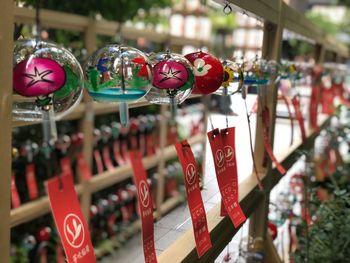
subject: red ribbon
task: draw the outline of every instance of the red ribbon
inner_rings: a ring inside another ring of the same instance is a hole
[[[194,234],[196,245],[197,253],[199,258],[207,252],[212,246],[210,236],[208,230],[207,220],[206,216],[205,209],[201,195],[199,183],[199,175],[195,159],[192,151],[190,146],[187,141],[185,141],[176,144],[175,147],[179,157],[183,170],[185,187],[186,187],[187,200],[190,211],[193,227]]]
[[[34,200],[34,199],[38,198],[39,195],[37,183],[34,164],[27,164],[26,167],[26,180],[29,196],[30,200]]]
[[[317,118],[318,108],[318,100],[319,86],[312,85],[311,95],[309,109],[309,113],[310,123],[311,127],[317,130],[318,128]]]
[[[92,173],[90,168],[86,161],[86,160],[81,152],[77,154],[76,158],[80,176],[86,181],[90,181],[91,177],[92,177]]]
[[[103,147],[102,156],[103,154],[103,159],[105,166],[109,172],[110,171],[114,169],[114,167],[110,156],[110,152],[109,147],[110,146],[106,145]]]
[[[296,118],[297,118],[301,133],[302,138],[302,142],[305,143],[306,141],[306,132],[305,128],[304,119],[300,109],[300,100],[296,97],[295,96],[292,100],[292,102],[295,112]]]
[[[281,174],[283,175],[287,172],[286,171],[283,166],[279,163],[274,154],[270,143],[269,140],[269,111],[267,107],[265,107],[262,112],[263,132],[264,141],[265,149],[271,160],[276,166],[276,167]]]
[[[138,198],[138,202],[141,220],[142,230],[142,235],[145,263],[152,263],[157,262],[157,259],[155,249],[154,238],[153,215],[153,204],[150,190],[147,182],[147,178],[145,170],[143,166],[141,158],[141,154],[137,151],[130,151],[130,159],[133,170],[135,184],[137,188]]]
[[[20,198],[18,192],[16,184],[15,174],[13,171],[11,178],[11,200],[12,208],[18,208],[21,204]]]
[[[104,169],[103,167],[102,158],[99,150],[97,149],[95,149],[93,155],[94,153],[95,164],[96,162],[97,173],[99,174],[103,173]]]

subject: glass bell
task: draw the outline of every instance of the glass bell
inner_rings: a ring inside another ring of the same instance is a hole
[[[13,61],[14,65],[13,72],[13,119],[16,121],[38,121],[45,119],[45,115],[49,114],[56,119],[59,119],[71,111],[75,105],[79,103],[81,97],[83,85],[83,73],[79,63],[75,57],[66,49],[55,44],[35,39],[22,39],[15,42]]]
[[[146,98],[150,103],[159,104],[170,104],[172,115],[174,118],[177,104],[181,104],[185,99],[189,97],[195,84],[195,80],[192,65],[186,58],[178,54],[167,52],[152,54],[150,58],[153,68],[153,76],[152,87],[150,91],[146,96]]]
[[[206,95],[214,92],[220,87],[223,81],[224,74],[223,67],[220,60],[210,54],[200,51],[188,54],[185,56],[191,63],[193,65],[195,78],[195,87],[192,93],[195,94],[202,94]]]
[[[128,103],[136,101],[140,99],[146,95],[150,88],[151,74],[151,67],[148,59],[144,54],[144,53],[135,48],[118,45],[109,45],[98,50],[89,58],[85,68],[85,76],[86,82],[85,87],[90,95],[95,101],[103,103],[112,103],[119,102],[120,112],[120,122],[125,126],[128,122]]]
[[[228,60],[226,60],[222,62],[224,73],[223,81],[221,87],[214,93],[216,94],[226,96],[231,95],[235,93],[242,87],[243,83],[243,77],[241,68],[239,64],[235,62]]]

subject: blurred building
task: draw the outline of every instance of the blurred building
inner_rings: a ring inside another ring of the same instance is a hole
[[[250,59],[254,58],[256,56],[261,56],[261,51],[263,39],[263,26],[262,22],[254,18],[241,13],[236,13],[236,19],[238,26],[238,28],[234,30],[233,35],[233,43],[234,49],[233,56],[238,58],[243,57]]]

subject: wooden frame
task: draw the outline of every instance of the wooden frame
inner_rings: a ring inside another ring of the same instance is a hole
[[[35,218],[49,212],[49,206],[47,196],[16,209],[10,211],[11,145],[11,131],[12,127],[27,125],[27,123],[12,123],[11,117],[12,93],[12,34],[14,21],[32,25],[35,21],[35,11],[31,9],[14,7],[12,1],[5,0],[0,11],[0,16],[3,20],[0,24],[0,80],[2,84],[0,91],[0,122],[3,126],[0,141],[2,148],[0,159],[0,165],[2,172],[0,187],[1,196],[0,201],[0,251],[10,251],[10,226],[14,226]],[[303,16],[288,6],[281,0],[252,0],[248,1],[228,0],[233,4],[237,5],[251,15],[265,19],[263,57],[279,60],[279,55],[283,28],[287,29],[311,39],[316,45],[316,61],[322,63],[326,51],[332,51],[338,59],[349,57],[347,48],[325,34]],[[258,202],[263,194],[257,190],[257,181],[253,175],[240,184],[240,202],[243,209],[248,216],[254,214],[251,221],[250,232],[254,235],[263,235],[266,230],[266,220],[268,193],[279,180],[275,169],[270,163],[267,168],[259,167],[259,174],[263,179],[266,191],[264,202]],[[42,10],[41,19],[43,26],[47,27],[84,32],[85,46],[90,54],[96,46],[96,34],[114,36],[119,24],[103,20],[97,21],[87,17],[48,10]],[[222,250],[237,231],[227,219],[219,217],[219,204],[208,213],[209,228],[214,247],[199,262],[213,261],[218,254]],[[102,107],[84,98],[84,102],[65,119],[81,119],[81,130],[85,133],[84,155],[91,164],[93,116],[97,114],[103,114],[116,111],[117,107]],[[91,182],[78,184],[76,188],[81,198],[83,212],[87,219],[92,193],[130,176],[131,172],[130,166],[124,166],[93,178]],[[189,230],[158,257],[160,262],[191,262],[198,261],[196,253],[192,230]],[[164,168],[165,160],[177,156],[172,146],[166,148],[164,143],[167,125],[164,117],[160,129],[161,151],[156,156],[143,158],[146,168],[157,166],[159,173]],[[278,159],[288,168],[294,163],[299,154],[297,149],[310,148],[318,132],[309,129],[307,142],[303,144],[298,140],[288,152],[278,154]],[[127,38],[134,39],[141,37],[160,43],[168,41],[169,35],[149,30],[139,30],[123,26],[122,31]],[[271,86],[268,90],[269,98],[266,105],[270,110],[271,118],[270,141],[274,136],[275,111],[277,87]],[[199,47],[203,45],[210,46],[210,44],[199,40],[170,36],[169,44],[174,46],[193,45]],[[158,208],[157,218],[178,203],[178,199],[171,199],[164,203],[163,199],[164,193],[159,189],[157,202]],[[258,135],[255,147],[256,157],[260,161],[264,150],[261,139]],[[206,136],[202,135],[190,139],[190,143],[199,143],[204,141]],[[144,100],[131,105],[131,107],[137,107],[148,105]],[[261,134],[261,122],[257,121],[257,134]],[[3,255],[2,262],[9,263],[9,255]],[[328,125],[328,119],[320,123],[324,126]],[[167,111],[166,107],[162,107],[162,115]],[[264,217],[263,224],[257,219]],[[164,179],[160,179],[160,183],[164,183]],[[222,0],[216,0],[222,4]]]

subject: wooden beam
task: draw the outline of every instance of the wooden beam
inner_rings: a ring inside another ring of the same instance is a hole
[[[254,153],[258,171],[260,173],[266,173],[265,186],[269,187],[271,175],[271,162],[268,158],[266,161],[266,165],[264,166],[266,156],[263,135],[263,128],[261,114],[263,107],[268,107],[270,116],[269,129],[269,139],[272,149],[273,149],[277,99],[278,86],[272,82],[272,84],[266,87],[259,87],[259,101],[257,113],[257,120],[255,146],[255,151]],[[280,59],[282,46],[283,22],[285,9],[282,0],[280,1],[279,23],[273,24],[265,21],[264,28],[264,33],[262,53],[264,59],[279,61]],[[265,189],[261,202],[250,218],[249,224],[249,234],[254,238],[258,237],[263,238],[266,236],[269,200],[269,191]]]
[[[159,161],[157,169],[158,176],[157,181],[156,208],[157,206],[158,215],[159,219],[162,215],[162,212],[161,207],[164,201],[165,193],[164,194],[165,188],[165,171],[166,163],[167,159],[163,158],[160,158]],[[168,106],[164,105],[161,105],[161,112],[160,112],[162,117],[160,121],[160,130],[159,134],[160,150],[160,156],[164,157],[167,143],[168,126],[169,124],[168,120],[166,116],[168,111]]]
[[[84,89],[83,99],[84,103],[84,110],[83,117],[80,121],[80,131],[84,134],[83,149],[82,148],[84,158],[92,171],[93,140],[94,120],[94,111],[93,104],[92,100]],[[96,41],[97,36],[96,33],[96,23],[94,19],[90,18],[88,22],[88,25],[85,29],[84,40],[84,44],[87,50],[88,54],[92,54],[95,50],[97,46]],[[83,187],[83,190],[81,198],[81,206],[83,214],[87,222],[89,222],[90,209],[91,203],[91,194],[89,182],[85,181],[81,175],[79,175],[80,181]]]
[[[0,81],[1,85],[0,92],[0,116],[1,130],[0,143],[1,147],[0,158],[1,175],[0,190],[0,216],[1,220],[0,225],[0,251],[3,252],[1,259],[1,262],[8,263],[10,260],[10,219],[11,201],[10,197],[11,177],[11,158],[12,146],[11,142],[12,132],[12,91],[13,47],[13,24],[14,26],[13,12],[14,6],[12,0],[6,0],[1,3],[0,16],[1,20],[0,27]]]

